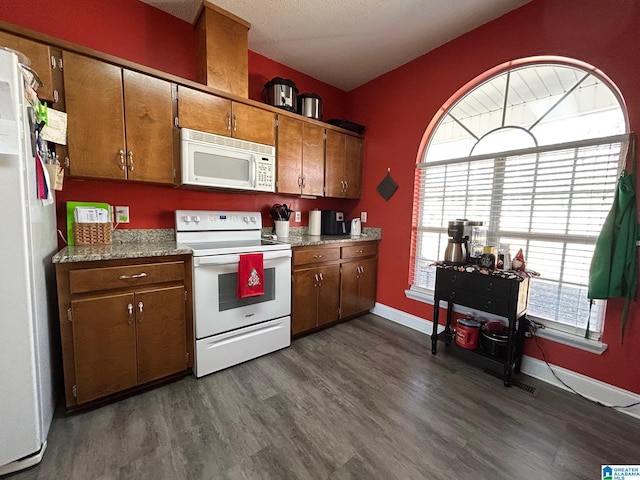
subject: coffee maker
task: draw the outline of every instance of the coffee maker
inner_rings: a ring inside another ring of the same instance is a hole
[[[462,265],[467,263],[468,259],[468,238],[465,234],[465,224],[466,220],[459,219],[448,222],[448,235],[449,237],[447,246],[445,250],[444,259],[444,263],[450,265]]]

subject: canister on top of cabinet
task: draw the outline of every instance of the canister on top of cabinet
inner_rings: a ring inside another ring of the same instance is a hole
[[[301,115],[318,120],[322,120],[322,101],[320,96],[316,94],[312,93],[304,93],[298,96],[298,108],[297,112]]]

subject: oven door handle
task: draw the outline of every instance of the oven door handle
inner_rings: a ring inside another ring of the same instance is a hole
[[[225,254],[223,255],[218,255],[198,257],[194,258],[194,267],[209,265],[216,265],[237,264],[240,260],[240,255],[234,254]],[[263,253],[263,261],[272,260],[282,258],[291,258],[292,254],[290,249],[286,249]]]

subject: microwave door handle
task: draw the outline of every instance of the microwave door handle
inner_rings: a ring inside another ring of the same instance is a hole
[[[255,154],[251,154],[251,163],[250,167],[251,173],[251,177],[250,181],[252,188],[256,188],[257,184],[257,174],[258,162]]]

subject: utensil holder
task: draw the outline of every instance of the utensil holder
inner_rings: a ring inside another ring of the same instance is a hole
[[[111,223],[73,223],[72,229],[74,245],[106,245],[111,244],[111,233],[112,227]]]
[[[275,233],[277,237],[288,237],[289,235],[289,221],[287,220],[276,220],[275,223]]]

